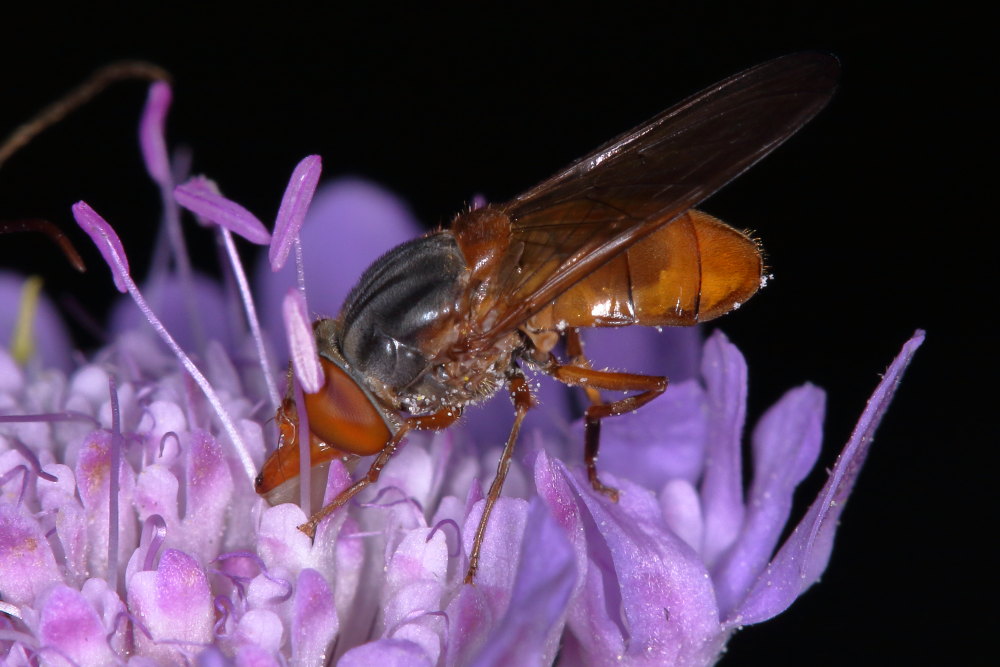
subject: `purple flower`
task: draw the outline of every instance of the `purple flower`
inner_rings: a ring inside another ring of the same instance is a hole
[[[168,272],[151,277],[156,303],[134,282],[113,226],[83,202],[73,211],[110,263],[115,285],[139,305],[140,321],[118,318],[111,345],[73,367],[57,322],[38,320],[40,350],[27,360],[0,349],[0,651],[6,664],[103,664],[135,658],[146,665],[201,661],[234,664],[447,665],[570,664],[713,664],[736,629],[776,616],[819,578],[829,558],[836,526],[882,414],[923,335],[915,334],[886,372],[818,497],[783,543],[794,491],[819,456],[825,395],[810,384],[790,391],[759,420],[750,439],[753,465],[747,490],[741,466],[748,368],[739,352],[718,332],[702,345],[693,333],[615,332],[671,373],[675,381],[664,395],[634,414],[604,422],[601,475],[622,492],[618,504],[592,491],[581,469],[581,426],[570,424],[568,392],[550,382],[542,427],[523,430],[520,453],[489,524],[474,585],[461,583],[484,496],[511,418],[470,408],[467,423],[442,433],[412,433],[375,486],[321,524],[313,541],[297,529],[308,514],[296,504],[269,506],[253,492],[253,479],[275,437],[272,416],[283,391],[275,346],[285,332],[260,330],[239,262],[230,267],[240,296]],[[369,260],[415,232],[405,206],[373,185],[347,180],[319,190],[301,231],[310,243],[295,243],[318,176],[319,159],[307,157],[293,173],[273,239],[246,209],[226,199],[212,183],[200,178],[174,189],[161,128],[170,91],[156,85],[142,127],[144,157],[159,186],[212,226],[229,249],[234,231],[252,242],[272,244],[272,260],[259,272],[257,293],[267,322],[280,322],[283,300],[297,322],[306,308],[292,266],[272,273],[294,251],[302,256],[311,313],[335,314],[337,300],[321,304],[320,287],[341,299]],[[337,460],[328,470],[324,503],[350,483],[351,473]],[[250,329],[217,327],[218,312],[241,312]],[[13,318],[19,298],[1,300],[0,323]],[[293,349],[301,366],[309,357],[299,335]],[[605,349],[597,342],[587,349],[603,364]]]

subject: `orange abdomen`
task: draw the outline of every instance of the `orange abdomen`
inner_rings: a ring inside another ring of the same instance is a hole
[[[753,239],[709,215],[696,210],[690,210],[632,245],[628,249],[582,279],[529,321],[529,328],[546,329],[564,327],[602,327],[635,325],[658,326],[679,326],[692,325],[715,318],[739,306],[754,294],[760,286],[763,265],[759,247]]]

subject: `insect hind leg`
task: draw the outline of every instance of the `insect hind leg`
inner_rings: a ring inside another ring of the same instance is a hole
[[[553,355],[545,371],[556,379],[566,384],[583,388],[592,404],[585,410],[585,448],[584,457],[588,478],[594,490],[617,502],[619,493],[617,489],[604,484],[599,478],[596,467],[599,450],[601,419],[608,417],[622,415],[633,411],[649,402],[664,392],[668,383],[667,377],[593,370],[583,355],[578,333],[574,329],[567,332],[567,351],[571,358],[571,364],[560,364]],[[636,391],[640,393],[607,403],[601,402],[598,389],[617,391]]]

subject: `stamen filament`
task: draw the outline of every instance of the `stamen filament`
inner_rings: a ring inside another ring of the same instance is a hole
[[[238,288],[247,319],[255,345],[268,393],[272,406],[272,410],[276,410],[281,401],[276,382],[272,370],[272,365],[265,346],[259,320],[253,298],[245,272],[230,231],[219,225],[220,232]]]

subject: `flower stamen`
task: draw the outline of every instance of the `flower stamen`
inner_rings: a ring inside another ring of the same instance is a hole
[[[112,270],[116,284],[121,292],[128,292],[154,330],[167,345],[198,385],[211,405],[230,439],[248,478],[252,482],[256,476],[256,465],[253,461],[241,435],[221,400],[205,376],[183,350],[149,306],[129,274],[125,253],[118,237],[111,226],[85,202],[81,201],[73,206],[73,213],[78,223],[92,238]]]
[[[123,438],[121,430],[120,411],[116,380],[113,374],[109,374],[108,379],[112,419],[111,438],[109,509],[108,570],[111,581],[117,588],[117,583],[119,539],[119,497],[120,479],[119,475],[122,458]]]
[[[166,523],[162,516],[158,514],[152,514],[144,522],[142,534],[140,541],[140,548],[145,544],[145,553],[143,561],[143,571],[150,571],[155,569],[157,556],[166,539]]]

